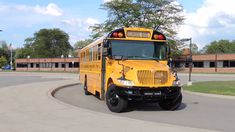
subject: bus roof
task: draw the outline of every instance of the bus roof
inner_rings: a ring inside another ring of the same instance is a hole
[[[122,38],[111,38],[111,36],[113,32],[122,30],[127,31],[132,31],[130,30],[135,31],[141,31],[146,32],[146,31],[151,33],[150,35],[152,36],[154,32],[156,32],[163,35],[163,34],[155,30],[146,28],[133,27],[130,27],[126,28],[122,28],[116,29],[110,32],[109,33],[109,34],[102,37],[96,40],[83,48],[80,50],[82,51],[90,48],[103,42],[104,39],[118,39],[116,40],[120,39],[124,39]],[[166,39],[164,40],[153,40],[149,39],[148,41],[159,41],[164,42],[168,41]],[[132,40],[130,39],[125,39],[128,40]],[[141,39],[144,40],[148,40],[146,39]],[[140,38],[139,40],[141,40]]]
[[[103,42],[103,40],[107,37],[104,36],[98,39],[86,46],[81,49],[81,51],[84,50],[88,49],[94,46]]]

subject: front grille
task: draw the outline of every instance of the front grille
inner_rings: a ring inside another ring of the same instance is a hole
[[[167,71],[155,71],[153,72],[149,70],[139,70],[137,73],[138,80],[140,84],[145,85],[162,85],[166,83],[167,83],[168,79],[168,76]]]

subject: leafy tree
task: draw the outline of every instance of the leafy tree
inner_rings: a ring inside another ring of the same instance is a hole
[[[26,48],[22,48],[16,49],[15,59],[16,58],[27,58],[27,56],[30,56],[32,58],[36,58],[36,57],[33,52],[31,48],[30,48],[24,47]]]
[[[92,42],[93,42],[93,39],[84,39],[86,40],[81,40],[76,42],[74,45],[75,49],[82,48],[86,46]]]
[[[4,59],[6,59],[8,64],[10,64],[10,63],[11,57],[10,59],[11,55],[11,47],[12,49],[11,45],[9,45],[4,41],[0,41],[0,58],[2,56],[6,58]],[[16,55],[15,54],[15,50],[13,48],[12,50],[12,56]],[[12,58],[13,60],[14,62],[14,58]]]
[[[68,34],[63,31],[59,29],[42,29],[40,30],[34,34],[34,37],[28,38],[25,39],[25,41],[24,48],[20,49],[17,50],[16,57],[19,58],[24,58],[28,56],[29,56],[32,58],[52,58],[59,57],[63,54],[66,58],[72,48],[72,47],[69,42],[69,38]]]
[[[202,51],[205,51],[203,52],[209,54],[224,53],[235,53],[235,41],[230,42],[229,40],[221,40],[217,41],[214,41],[210,43],[211,44],[205,46]]]
[[[74,48],[72,52],[71,50],[71,55],[74,57],[78,57],[78,49],[82,48],[86,46],[94,41],[93,39],[89,38],[90,39],[81,40],[77,41],[74,45]]]
[[[7,64],[7,59],[3,56],[1,56],[0,59],[0,68],[1,68]]]
[[[174,59],[174,57],[183,55],[183,52],[181,47],[179,46],[183,44],[177,42],[177,41],[171,39],[167,41],[169,42],[168,43],[171,49],[171,57],[173,57]]]
[[[1,41],[0,44],[0,56],[4,56],[7,60],[10,58],[10,49],[9,51],[8,46],[6,42],[5,41]]]
[[[169,36],[173,36],[176,35],[176,31],[177,27],[178,26],[183,23],[184,18],[181,14],[183,10],[181,6],[177,4],[176,4],[175,0],[112,0],[101,5],[102,6],[100,7],[108,12],[108,19],[103,23],[94,25],[91,28],[93,32],[93,36],[91,37],[95,38],[99,37],[104,33],[106,33],[116,28],[123,27],[141,27],[159,29],[160,27],[162,31]]]

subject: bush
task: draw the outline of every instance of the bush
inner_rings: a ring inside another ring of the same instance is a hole
[[[0,68],[4,67],[3,66],[7,65],[7,59],[3,56],[1,56],[0,59]]]

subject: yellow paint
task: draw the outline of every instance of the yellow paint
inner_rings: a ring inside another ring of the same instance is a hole
[[[113,39],[124,40],[145,41],[149,41],[166,42],[166,40],[152,40],[153,30],[149,29],[141,28],[124,28],[124,32],[130,31],[149,32],[150,34],[148,38],[137,38],[133,37],[125,38],[107,38],[103,37],[83,48],[80,52],[80,83],[84,83],[86,75],[87,77],[88,91],[95,95],[96,91],[101,93],[101,62],[102,52],[102,48],[103,40],[106,39],[112,40]],[[141,87],[155,88],[164,87],[171,87],[173,82],[175,78],[172,74],[167,64],[167,60],[163,61],[147,60],[127,60],[123,61],[119,61],[119,63],[125,65],[124,70],[126,79],[130,80],[134,82],[134,86]],[[126,87],[119,83],[117,79],[121,77],[122,73],[122,66],[118,64],[118,61],[106,57],[106,65],[105,88],[105,92],[107,89],[109,84],[108,83],[109,80],[112,80],[112,83],[117,84],[115,85]],[[90,59],[92,55],[94,59]]]

